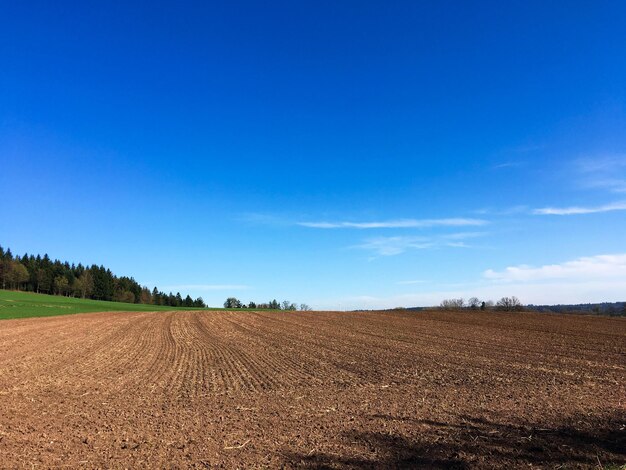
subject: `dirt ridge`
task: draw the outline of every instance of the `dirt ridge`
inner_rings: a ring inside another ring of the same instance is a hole
[[[529,466],[587,468],[626,462],[626,319],[556,315],[430,312],[176,312],[121,312],[0,321],[0,468],[53,468],[63,466],[79,468],[242,468],[525,468]]]

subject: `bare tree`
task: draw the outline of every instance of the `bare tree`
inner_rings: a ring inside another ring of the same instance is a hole
[[[496,304],[497,310],[510,311],[517,311],[522,309],[522,305],[518,298],[514,296],[509,297],[502,297]]]
[[[481,304],[481,300],[476,297],[472,297],[468,300],[467,304],[469,308],[475,310],[479,308]]]
[[[445,299],[441,302],[440,307],[441,309],[450,310],[458,310],[464,307],[464,300],[463,298],[459,298],[457,299]]]
[[[310,311],[313,309],[310,306],[304,303],[301,303],[300,306],[300,310],[303,311]]]

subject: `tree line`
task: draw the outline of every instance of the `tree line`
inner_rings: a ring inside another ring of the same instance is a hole
[[[253,301],[249,302],[247,305],[234,297],[228,297],[224,303],[224,307],[230,309],[238,308],[259,309],[269,309],[291,311],[297,310],[306,311],[312,310],[310,306],[304,303],[298,305],[287,300],[280,303],[275,299],[272,300],[266,303],[257,303]]]
[[[459,310],[463,309],[478,310],[491,310],[493,309],[501,311],[519,311],[523,310],[523,305],[517,297],[512,296],[510,297],[503,297],[495,303],[490,300],[481,300],[476,297],[471,297],[467,302],[462,298],[444,299],[440,304],[440,309],[451,310]]]
[[[596,314],[594,315],[626,316],[626,302],[601,302],[599,303],[573,304],[539,305],[528,304],[527,308],[534,311],[542,312],[565,313]]]
[[[164,293],[155,287],[151,292],[147,286],[142,286],[132,277],[114,275],[110,269],[97,265],[87,266],[50,259],[48,255],[13,255],[11,251],[0,246],[0,288],[5,289],[21,290],[39,293],[88,299],[178,307],[206,307],[202,298],[192,299],[188,294],[184,299],[180,293]]]

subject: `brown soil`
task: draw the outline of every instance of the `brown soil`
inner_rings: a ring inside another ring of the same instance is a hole
[[[337,313],[239,312],[104,313],[0,322],[0,467],[200,468],[274,467],[334,468],[431,468],[592,467],[626,464],[626,319],[530,314],[415,312]]]

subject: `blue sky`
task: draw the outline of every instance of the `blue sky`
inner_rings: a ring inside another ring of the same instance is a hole
[[[49,253],[52,257],[105,265],[144,284],[203,297],[210,305],[220,305],[228,295],[250,300],[288,299],[321,308],[357,308],[432,305],[449,296],[492,298],[515,294],[525,303],[618,301],[626,295],[626,3],[610,2],[315,2],[0,2],[0,243],[19,253]]]

